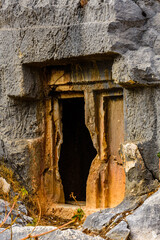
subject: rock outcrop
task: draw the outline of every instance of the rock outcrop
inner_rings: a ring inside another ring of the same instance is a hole
[[[126,219],[128,223],[129,228],[131,232],[131,239],[136,240],[146,239],[147,240],[153,239],[157,240],[160,239],[160,227],[159,229],[160,223],[160,203],[159,205],[160,199],[160,190],[159,190],[151,196],[138,208],[130,215],[126,217]]]
[[[117,227],[108,230],[112,236],[125,224],[124,219],[128,227],[124,227],[127,239],[128,229],[130,230],[130,237],[137,240],[151,238],[156,239],[160,238],[158,229],[160,209],[158,203],[159,191],[146,200],[148,193],[156,189],[159,184],[159,160],[156,153],[160,150],[160,18],[160,0],[154,0],[55,0],[0,0],[0,149],[0,158],[13,169],[18,180],[23,184],[30,193],[38,193],[45,203],[47,195],[56,202],[64,201],[63,187],[60,175],[58,171],[58,159],[63,138],[60,109],[58,96],[63,92],[66,87],[65,93],[76,93],[85,99],[85,115],[86,125],[89,129],[93,144],[97,152],[98,170],[93,168],[97,178],[95,183],[88,185],[90,194],[94,185],[94,202],[98,199],[95,196],[99,194],[98,201],[103,200],[103,204],[94,204],[94,206],[106,206],[105,199],[108,189],[107,174],[109,163],[108,148],[105,112],[107,108],[104,104],[104,98],[115,97],[115,90],[122,98],[125,143],[121,147],[121,155],[124,163],[113,158],[113,162],[121,169],[125,169],[126,178],[120,178],[126,186],[125,199],[120,205],[113,209],[105,209],[88,217],[84,225],[85,229],[99,231],[103,228],[108,228],[114,223]],[[67,71],[62,71],[64,89],[60,91],[51,77],[53,65],[56,70],[67,65]],[[69,70],[72,64],[81,63],[88,67],[91,62],[91,74],[84,70],[77,76],[73,77]],[[47,83],[49,76],[53,82],[49,86]],[[74,236],[75,232],[71,230],[69,237]],[[81,88],[86,78],[88,82]],[[56,141],[56,148],[52,147]],[[108,65],[104,69],[104,63]],[[141,219],[137,225],[137,219]],[[92,202],[91,194],[89,201]]]
[[[134,240],[140,240],[144,239],[149,240],[160,240],[160,232],[159,228],[160,222],[160,207],[159,203],[160,199],[160,189],[145,200],[145,197],[133,198],[133,197],[125,200],[120,205],[113,209],[106,209],[88,216],[83,226],[83,230],[88,230],[97,234],[105,233],[106,232],[105,239],[114,240],[125,240],[129,239]],[[93,237],[85,234],[80,231],[76,230],[69,229],[67,230],[57,230],[42,237],[40,239],[46,240],[52,239],[59,240],[64,239],[68,240],[73,239],[95,240],[99,240],[104,239],[98,236]],[[18,227],[14,226],[12,232],[13,230],[13,240],[18,240],[28,235],[32,231],[34,227]],[[54,227],[48,227],[38,226],[35,230],[33,235],[44,232],[54,229]],[[0,239],[8,240],[10,236],[10,229],[0,235]]]
[[[43,124],[44,118],[43,105],[40,100],[43,96],[42,83],[42,68],[49,65],[64,64],[68,63],[72,58],[82,61],[86,55],[90,59],[106,59],[110,59],[112,63],[112,74],[113,80],[124,88],[125,139],[137,143],[143,158],[147,167],[152,173],[155,178],[159,178],[158,165],[158,160],[156,153],[160,147],[160,139],[157,128],[160,129],[160,100],[159,96],[160,70],[159,58],[160,52],[159,40],[160,32],[160,4],[159,0],[119,0],[107,1],[95,0],[89,1],[81,8],[79,0],[70,1],[62,0],[48,1],[28,1],[4,0],[0,4],[0,82],[0,157],[6,159],[19,176],[19,179],[32,191],[29,165],[31,156],[30,149],[28,145],[32,143],[32,148],[38,142],[42,152],[43,145],[42,140],[44,132]],[[37,150],[35,158],[40,159],[43,153]]]
[[[83,226],[84,229],[87,230],[99,232],[102,230],[107,232],[106,237],[113,240],[127,239],[136,240],[140,240],[144,239],[148,240],[153,239],[151,240],[156,240],[160,239],[160,232],[159,228],[160,220],[160,207],[159,203],[160,199],[160,189],[149,197],[145,200],[141,198],[135,200],[127,199],[117,207],[113,209],[106,209],[101,211],[97,213],[94,213],[88,216]],[[129,207],[128,209],[127,204]]]
[[[151,172],[146,166],[145,162],[144,161],[136,144],[129,142],[131,143],[125,143],[121,145],[120,154],[123,161],[123,166],[125,171],[126,179],[126,186],[125,195],[128,196],[133,195],[131,196],[136,196],[145,194],[153,191],[157,188],[159,184],[158,180],[154,178]]]
[[[85,230],[94,231],[99,231],[103,229],[104,228],[108,228],[112,223],[116,224],[117,223],[126,216],[127,216],[128,213],[134,211],[146,198],[146,196],[141,196],[143,197],[130,197],[125,199],[121,204],[114,208],[110,208],[102,210],[98,212],[92,214],[88,216],[86,220],[83,225],[83,229]]]
[[[68,240],[74,239],[81,240],[102,240],[104,239],[96,235],[95,237],[89,236],[85,234],[80,231],[71,229],[70,229],[62,231],[58,230],[40,237],[38,238],[41,240],[65,240],[63,239]],[[13,227],[12,232],[13,230],[13,235],[12,239],[15,240],[20,240],[28,235],[32,231],[34,227]],[[42,233],[55,229],[55,227],[47,227],[49,226],[43,227],[44,226],[39,226],[34,230],[35,231],[31,234],[34,235]],[[10,237],[10,230],[8,230],[6,231],[0,235],[3,239],[4,240],[8,240]]]

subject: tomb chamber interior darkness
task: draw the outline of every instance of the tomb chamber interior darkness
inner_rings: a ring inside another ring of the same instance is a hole
[[[59,163],[59,170],[61,177],[64,190],[65,201],[71,200],[70,197],[72,191],[76,197],[78,201],[86,201],[86,184],[88,176],[91,163],[96,155],[96,151],[94,147],[88,130],[85,124],[84,109],[84,98],[74,98],[72,99],[67,99],[59,100],[60,104],[62,107],[62,113],[63,135],[63,142],[61,148]]]

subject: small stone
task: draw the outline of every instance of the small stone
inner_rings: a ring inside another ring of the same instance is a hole
[[[128,237],[130,233],[130,231],[127,227],[127,223],[125,221],[121,221],[121,222],[107,233],[106,236],[107,237],[111,240],[127,240]]]
[[[27,223],[32,223],[33,219],[33,218],[25,215],[21,215],[21,218]]]
[[[88,0],[80,0],[80,3],[83,8],[88,2]]]
[[[10,191],[10,184],[8,184],[6,180],[4,178],[0,177],[0,188],[2,191],[3,192],[6,194],[7,193]]]
[[[20,212],[16,210],[13,209],[11,213],[12,216],[13,214],[13,217],[18,217],[16,216],[20,215]]]
[[[20,209],[18,210],[26,215],[28,214],[28,212],[25,206],[26,205],[21,204],[22,205],[19,205],[18,209]]]
[[[124,214],[121,214],[119,215],[115,218],[113,222],[116,223],[121,219],[122,219],[123,215]]]
[[[17,218],[16,220],[16,224],[17,223],[21,225],[24,225],[24,223],[22,219],[21,218]]]
[[[1,214],[3,215],[0,215],[0,223],[2,223],[3,222],[5,218],[5,214]],[[5,224],[10,225],[11,223],[11,217],[9,216],[6,221]]]

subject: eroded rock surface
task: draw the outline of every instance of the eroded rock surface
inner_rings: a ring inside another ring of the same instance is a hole
[[[28,213],[26,208],[24,204],[21,203],[18,207],[17,209],[13,209],[11,213],[7,219],[5,223],[6,226],[9,226],[15,218],[17,218],[14,224],[14,225],[23,226],[28,225],[26,224],[31,224],[33,220],[34,219],[26,215],[28,214]],[[0,200],[0,223],[2,223],[5,218],[5,217],[9,212],[11,208],[9,202],[5,201],[1,199]],[[11,220],[11,216],[12,214],[12,218]]]
[[[88,216],[83,226],[85,230],[86,229],[94,231],[99,231],[103,229],[103,232],[106,228],[107,232],[106,237],[113,240],[122,239],[140,240],[144,239],[149,240],[160,240],[160,227],[159,229],[160,221],[160,207],[159,203],[160,199],[160,189],[158,191],[154,193],[143,202],[144,199],[136,202],[136,205],[132,198],[133,205],[126,200],[121,204],[114,209],[107,209],[97,213],[91,214],[93,215]],[[125,201],[129,204],[131,208],[127,208]],[[117,223],[116,227],[114,225]],[[115,216],[115,212],[117,213]],[[126,210],[124,211],[121,210]]]
[[[156,155],[160,148],[160,54],[160,0],[154,0],[90,0],[82,7],[79,0],[48,0],[44,1],[20,0],[5,0],[0,2],[0,135],[0,158],[7,162],[14,170],[19,180],[25,185],[28,190],[38,192],[40,183],[45,174],[51,176],[52,181],[45,181],[50,195],[57,177],[58,186],[55,190],[58,197],[54,200],[64,199],[61,193],[62,188],[59,173],[51,161],[53,157],[52,152],[44,151],[44,139],[49,141],[52,146],[52,129],[49,122],[44,123],[46,113],[51,119],[52,106],[45,112],[47,104],[43,101],[47,99],[43,84],[46,80],[46,67],[54,65],[65,65],[77,61],[91,60],[94,67],[95,59],[109,63],[112,79],[106,77],[107,83],[103,83],[103,88],[95,89],[101,92],[115,89],[113,82],[123,91],[125,129],[124,133],[125,141],[134,143],[138,146],[133,153],[127,155],[124,160],[127,179],[126,186],[126,194],[130,195],[124,202],[114,209],[107,209],[88,217],[84,225],[86,229],[99,230],[111,224],[117,217],[123,218],[128,211],[134,211],[145,198],[140,196],[158,187],[155,179],[159,179],[159,160]],[[100,133],[95,125],[99,122],[96,118],[88,118],[87,124],[93,139],[94,146],[98,149],[99,142],[98,138]],[[95,96],[92,91],[88,99],[92,103],[89,112],[89,117],[95,112],[95,116],[99,110],[93,108]],[[136,228],[128,217],[129,226],[132,234]],[[152,236],[156,238],[159,232],[153,228]],[[84,89],[78,86],[78,90],[86,94],[88,87]],[[61,136],[55,133],[58,145],[61,140]],[[156,199],[154,206],[148,209],[155,209],[157,217]],[[99,175],[103,177],[105,171],[99,171]],[[43,162],[43,158],[46,153],[46,162]],[[48,124],[47,134],[44,127]],[[59,156],[60,146],[56,151]],[[94,72],[95,80],[99,79]],[[74,90],[71,85],[69,91]],[[105,158],[105,167],[108,158]],[[144,228],[147,228],[147,219]],[[140,211],[145,215],[144,210]]]
[[[106,235],[106,237],[107,237],[111,240],[127,240],[130,233],[130,231],[127,227],[127,223],[125,221],[121,221],[118,225],[109,231]]]
[[[94,237],[90,236],[87,235],[77,230],[68,229],[63,231],[58,230],[40,237],[38,238],[41,240],[52,240],[50,239],[57,240],[69,240],[73,239],[78,240],[103,240],[101,237],[97,236]],[[26,237],[32,231],[34,227],[13,227],[13,240],[19,240],[22,238]],[[35,230],[32,235],[37,234],[38,234],[55,229],[55,227],[51,227],[37,226]],[[3,233],[2,233],[0,237],[4,238],[2,239],[4,240],[8,240],[10,237],[10,230],[8,230]]]
[[[48,65],[62,63],[56,62],[63,59],[63,63],[74,57],[95,55],[105,57],[112,55],[112,76],[114,81],[120,84],[124,89],[124,98],[125,102],[124,106],[125,126],[125,139],[138,142],[142,156],[146,164],[147,168],[151,170],[154,177],[159,178],[158,168],[157,170],[158,160],[155,154],[160,146],[160,138],[157,130],[160,126],[159,113],[160,100],[159,95],[160,66],[159,62],[160,8],[160,2],[156,0],[145,1],[141,0],[124,0],[102,1],[98,0],[90,1],[81,8],[79,0],[37,1],[10,1],[6,0],[0,2],[0,54],[1,54],[0,65],[0,157],[6,159],[12,167],[19,175],[19,179],[28,186],[32,191],[29,164],[31,155],[27,141],[32,142],[40,140],[44,133],[43,124],[43,115],[41,99],[43,95],[42,86],[42,75],[41,67]],[[144,86],[141,88],[134,88],[134,86]],[[37,155],[37,160],[41,157]],[[152,84],[152,88],[148,87]]]
[[[154,179],[154,178],[151,172],[147,168],[143,159],[136,144],[129,142],[131,143],[126,143],[121,145],[121,147],[120,154],[123,161],[123,166],[125,171],[126,179],[126,190],[125,192],[126,196],[133,195],[137,196],[140,195],[148,193],[152,191],[157,188],[159,184],[157,179]]]
[[[123,218],[127,214],[137,208],[146,198],[146,196],[136,197],[132,196],[125,199],[121,204],[114,208],[110,208],[102,210],[98,212],[92,214],[88,216],[86,220],[83,225],[83,228],[88,230],[97,231],[101,230],[103,227],[107,227],[113,222],[119,221],[120,219],[116,217],[120,216],[120,218]]]
[[[131,231],[131,239],[136,240],[143,240],[141,239],[149,240],[153,239],[158,240],[160,239],[160,203],[159,205],[160,199],[160,190],[159,190],[151,196],[138,208],[134,211],[134,213],[126,217],[130,231]]]

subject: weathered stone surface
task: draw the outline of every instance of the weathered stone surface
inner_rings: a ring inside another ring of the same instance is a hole
[[[28,212],[25,206],[24,204],[23,206],[22,202],[19,206],[18,204],[18,210],[26,215],[28,214]],[[18,201],[17,203],[19,204]]]
[[[109,79],[122,86],[124,98],[124,115],[125,129],[124,136],[125,140],[135,142],[139,149],[146,167],[152,174],[153,178],[159,179],[158,159],[156,154],[160,147],[160,86],[160,57],[159,46],[160,24],[160,0],[115,0],[111,1],[91,0],[81,8],[79,0],[29,1],[6,0],[0,2],[0,118],[0,158],[4,158],[17,174],[19,179],[31,191],[37,192],[45,169],[50,169],[49,174],[53,174],[53,166],[47,166],[53,156],[49,151],[43,149],[44,143],[45,126],[44,121],[45,110],[44,98],[46,98],[43,82],[46,82],[46,66],[67,64],[75,60],[80,61],[87,59],[93,62],[98,59],[110,62],[110,68],[112,68],[112,79],[105,78],[109,81],[98,90],[102,92],[114,84]],[[99,133],[94,123],[99,121],[93,116],[94,110],[97,115],[97,110],[92,107],[87,114],[96,122],[87,122],[96,150],[100,152],[98,139]],[[55,200],[60,199],[64,200],[60,177],[56,167],[56,176],[52,183],[58,182],[56,189],[61,189]],[[48,157],[42,169],[41,163],[44,155]],[[32,173],[33,166],[38,166],[36,173]],[[87,89],[77,88],[76,91],[90,91]],[[58,141],[57,151],[59,155],[60,145]],[[38,152],[36,145],[40,146]],[[71,86],[68,91],[73,91]]]
[[[28,224],[28,223],[32,223],[33,220],[34,219],[28,216],[27,215],[27,210],[24,204],[20,204],[18,207],[18,209],[13,209],[10,215],[5,223],[6,225],[10,225],[12,221],[11,220],[11,214],[13,218],[12,217],[13,221],[16,217],[17,218],[15,224],[16,225],[24,226]],[[5,218],[6,214],[8,214],[11,208],[9,203],[8,202],[1,199],[0,200],[0,223],[2,223]]]
[[[133,195],[140,195],[145,194],[154,190],[159,185],[158,180],[154,180],[152,173],[147,169],[140,153],[136,144],[132,143],[126,143],[121,145],[121,147],[120,154],[123,161],[123,165],[125,170],[126,178],[126,193],[125,191],[126,196]]]
[[[159,169],[157,168],[158,164],[158,157],[156,157],[156,153],[158,152],[160,140],[159,139],[159,134],[156,133],[159,126],[159,116],[155,113],[159,111],[159,98],[157,94],[159,91],[159,87],[154,88],[146,87],[145,88],[125,89],[124,97],[125,111],[126,115],[125,117],[126,121],[125,124],[126,132],[127,136],[126,137],[127,141],[130,141],[138,145],[138,148],[141,154],[143,159],[146,166],[152,173],[154,178],[158,179],[159,175]]]
[[[85,230],[86,229],[91,230],[98,231],[105,227],[113,228],[105,235],[111,239],[128,239],[128,235],[130,240],[154,239],[158,240],[160,237],[160,232],[159,228],[160,220],[160,209],[159,205],[160,197],[160,190],[159,190],[153,194],[144,201],[139,199],[139,202],[134,201],[130,201],[126,200],[120,204],[120,205],[113,209],[106,209],[100,212],[92,214],[93,215],[88,216],[83,226]],[[116,227],[113,227],[116,222],[116,218],[118,222],[122,220]],[[124,222],[124,218],[125,220],[127,222]],[[123,213],[126,212],[126,215]]]
[[[93,64],[97,60],[109,62],[110,72],[104,79],[108,81],[97,88],[81,87],[74,88],[75,92],[83,92],[86,97],[85,101],[91,105],[85,105],[86,117],[86,124],[89,128],[93,143],[99,156],[102,152],[99,139],[100,131],[97,127],[101,128],[97,114],[101,114],[94,101],[98,93],[122,87],[124,100],[124,120],[125,124],[124,137],[126,142],[134,142],[138,147],[130,158],[135,159],[132,167],[125,166],[127,179],[126,186],[126,194],[140,195],[151,190],[157,186],[155,179],[159,179],[159,161],[156,155],[160,148],[160,36],[160,0],[92,0],[80,7],[80,0],[48,0],[44,1],[20,0],[0,0],[0,7],[0,142],[0,157],[10,165],[17,175],[18,179],[31,191],[39,192],[40,182],[45,182],[44,191],[48,185],[47,190],[53,201],[52,192],[56,192],[54,201],[64,201],[63,188],[58,170],[58,160],[55,165],[50,162],[54,157],[48,146],[53,147],[53,125],[51,121],[44,123],[46,113],[52,119],[52,105],[47,106],[48,92],[44,87],[46,83],[48,71],[47,66],[64,65],[78,61],[90,60]],[[144,239],[148,237],[158,239],[158,224],[152,225],[157,220],[159,208],[154,197],[152,208],[148,198],[144,205],[136,210],[132,217],[127,218],[134,240],[141,236],[140,230],[134,230],[144,226],[144,235],[147,228],[150,232]],[[84,225],[84,229],[99,230],[115,221],[119,221],[127,211],[135,209],[142,201],[144,197],[129,196],[116,209],[108,209],[89,216]],[[58,119],[55,132],[56,140],[56,158],[58,158],[62,141],[62,132],[60,120]],[[98,172],[97,182],[103,176],[109,160],[106,156],[101,164],[104,168]],[[137,225],[138,211],[149,219],[150,223],[146,219]],[[102,80],[96,76],[100,76],[93,72],[94,80]],[[56,118],[59,113],[57,102],[54,106],[57,113]],[[66,91],[72,92],[74,87],[70,85]],[[151,224],[152,211],[156,212]],[[45,191],[40,192],[45,200]],[[83,83],[83,73],[81,78],[76,77]],[[44,139],[47,146],[44,151]],[[134,223],[130,218],[135,218]],[[44,131],[47,125],[47,132]],[[45,162],[41,161],[45,157]],[[12,219],[8,218],[8,223]],[[86,73],[85,78],[89,77]]]
[[[159,229],[160,223],[160,204],[159,206],[160,198],[160,190],[159,190],[151,196],[138,208],[134,211],[134,213],[126,217],[126,219],[128,223],[129,228],[131,232],[131,239],[134,240],[140,240],[144,239],[148,240],[153,239],[157,240],[160,239],[160,227]]]
[[[88,207],[95,208],[106,207],[107,200],[106,196],[107,196],[106,184],[106,180],[108,176],[108,164],[106,163],[101,163],[98,156],[96,156],[92,163],[90,170],[90,171],[87,182],[87,189],[86,187],[87,193],[87,199],[86,197]],[[101,194],[99,194],[99,190],[98,186],[100,185],[101,186],[100,188],[101,190]]]
[[[61,231],[59,230],[53,232],[45,235],[41,237],[39,237],[39,239],[44,240],[52,240],[50,239],[57,240],[68,240],[72,239],[83,240],[102,240],[102,238],[97,236],[98,237],[94,237],[88,236],[85,234],[77,230],[68,229],[68,230]],[[34,227],[13,227],[13,240],[19,240],[22,238],[26,237],[32,231]],[[37,234],[43,233],[44,232],[49,231],[55,228],[56,227],[50,227],[46,226],[46,227],[41,226],[37,226],[32,235]],[[10,230],[8,230],[1,234],[1,236],[3,239],[4,240],[8,240],[10,237]]]
[[[124,200],[121,204],[114,208],[110,208],[102,210],[98,212],[92,214],[88,216],[86,220],[83,225],[84,230],[85,229],[98,231],[105,227],[109,226],[112,222],[116,222],[113,220],[117,218],[117,221],[121,220],[120,219],[116,217],[120,215],[121,217],[125,216],[126,213],[134,210],[135,209],[145,200],[146,196],[142,196],[144,197],[129,197]]]
[[[127,223],[125,221],[121,221],[121,222],[107,233],[106,236],[107,237],[111,240],[127,240],[129,235],[130,231],[127,227]]]
[[[158,79],[159,82],[160,76],[160,69],[158,66],[159,58],[156,58],[156,56],[152,49],[148,47],[141,47],[135,52],[129,51],[121,58],[116,60],[113,66],[113,78],[118,79],[117,83],[126,85],[130,85],[138,83],[139,84],[156,84]],[[141,57],[139,56],[143,56],[143,61],[141,61]],[[126,66],[126,61],[127,63],[127,69]]]

